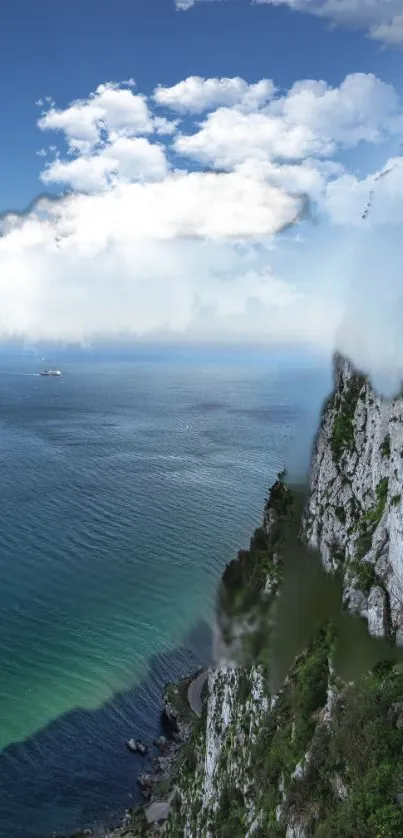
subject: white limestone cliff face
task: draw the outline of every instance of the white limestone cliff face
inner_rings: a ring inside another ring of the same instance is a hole
[[[242,827],[246,838],[251,838],[260,830],[263,816],[255,785],[254,746],[267,716],[275,702],[270,694],[267,670],[263,664],[242,666],[243,644],[254,633],[257,616],[248,610],[235,616],[220,612],[216,627],[215,646],[217,665],[209,672],[205,722],[192,744],[194,767],[190,773],[185,766],[180,775],[177,787],[179,812],[172,812],[165,828],[166,838],[217,838],[223,834],[226,817],[238,803],[242,811]],[[271,595],[275,596],[277,572],[277,555],[271,551],[268,570],[261,582],[261,596],[266,603]],[[264,515],[263,528],[267,537],[276,522],[276,515],[270,506]]]
[[[246,803],[244,820],[245,826],[245,835],[252,836],[260,820],[254,806],[254,790],[251,785],[251,746],[257,737],[262,718],[268,708],[267,690],[261,669],[254,666],[246,675],[239,670],[226,666],[221,666],[209,673],[206,723],[204,732],[195,743],[195,772],[189,783],[182,775],[178,788],[180,796],[181,810],[186,815],[179,825],[172,816],[166,827],[166,836],[182,835],[186,838],[217,838],[218,811],[222,802],[222,796],[225,788],[239,789]]]
[[[367,618],[371,635],[392,635],[400,645],[403,641],[403,509],[402,499],[403,477],[403,397],[385,400],[375,393],[368,379],[356,372],[348,360],[335,356],[335,390],[325,409],[314,449],[310,477],[310,495],[303,526],[305,538],[310,546],[320,550],[325,567],[329,570],[341,569],[343,574],[345,603],[350,610]]]

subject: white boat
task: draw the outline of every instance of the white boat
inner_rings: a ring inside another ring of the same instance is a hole
[[[43,376],[61,376],[61,371],[56,369],[48,369],[50,370],[45,370],[40,372],[40,375]]]

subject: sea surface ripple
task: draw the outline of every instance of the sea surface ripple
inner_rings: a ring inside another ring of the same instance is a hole
[[[225,564],[248,539],[259,518],[269,484],[283,464],[297,431],[299,442],[313,431],[312,416],[328,386],[327,373],[300,364],[282,363],[263,354],[251,360],[240,357],[215,361],[196,356],[189,362],[176,358],[105,361],[65,360],[61,379],[37,377],[38,362],[30,357],[0,361],[0,814],[0,837],[42,838],[117,814],[137,799],[136,774],[145,764],[125,752],[124,740],[132,734],[151,739],[159,729],[161,685],[195,667],[207,653],[206,633],[197,629],[212,620],[217,582]]]

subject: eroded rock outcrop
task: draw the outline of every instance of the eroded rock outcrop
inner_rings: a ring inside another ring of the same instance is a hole
[[[367,377],[356,371],[348,360],[335,356],[335,390],[324,411],[314,450],[310,478],[310,494],[303,527],[308,545],[320,550],[324,564],[329,571],[341,570],[344,578],[344,600],[349,609],[367,618],[370,633],[374,635],[391,635],[400,643],[403,612],[403,398],[383,399],[374,391]]]

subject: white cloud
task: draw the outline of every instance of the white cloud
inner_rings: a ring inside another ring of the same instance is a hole
[[[330,153],[333,145],[329,140],[326,145],[316,136],[308,126],[300,125],[287,125],[282,118],[258,112],[246,114],[233,109],[222,108],[208,115],[205,121],[195,134],[181,134],[177,136],[174,146],[178,153],[207,165],[230,169],[234,166],[252,158],[257,160],[266,161],[276,158],[298,160],[307,155]]]
[[[33,338],[84,340],[99,336],[173,334],[202,339],[260,340],[308,337],[309,329],[319,333],[303,293],[263,268],[258,255],[227,240],[233,232],[259,232],[265,225],[265,210],[257,211],[253,187],[248,197],[235,175],[210,175],[202,190],[202,176],[197,174],[194,189],[190,177],[172,176],[167,184],[119,186],[102,195],[72,196],[59,203],[41,207],[42,220],[35,215],[9,222],[8,233],[0,239],[0,289],[4,303],[0,315],[0,328],[3,335],[15,333]],[[208,203],[223,191],[224,195],[211,217]],[[226,200],[231,197],[232,222],[226,218]],[[233,200],[243,199],[236,213]],[[215,240],[206,244],[210,230]],[[268,224],[274,223],[271,210]]]
[[[355,211],[360,215],[367,185],[348,173],[336,157],[340,149],[393,136],[401,123],[401,106],[393,89],[371,76],[357,75],[348,77],[335,89],[322,82],[300,81],[282,96],[267,79],[253,86],[237,78],[232,86],[205,79],[165,89],[165,113],[170,99],[172,111],[190,113],[213,107],[201,123],[177,134],[177,120],[171,121],[131,89],[101,85],[87,99],[59,111],[50,100],[40,122],[41,130],[54,129],[67,139],[68,153],[49,152],[42,175],[43,182],[77,190],[57,202],[43,199],[26,217],[10,215],[1,222],[0,253],[0,335],[81,340],[118,335],[177,336],[203,340],[269,341],[304,340],[330,346],[340,312],[340,297],[325,287],[323,261],[312,271],[304,267],[305,244],[275,238],[276,234],[303,214],[309,194],[336,224],[348,224]],[[183,163],[184,154],[210,166],[212,171],[194,171]],[[398,200],[388,183],[387,212],[391,212]],[[381,217],[372,212],[367,226],[374,230]],[[233,97],[223,106],[223,89]],[[360,195],[355,204],[351,197],[354,190]]]
[[[333,88],[322,81],[298,81],[285,96],[275,98],[265,107],[246,114],[237,108],[220,108],[209,114],[194,134],[179,134],[174,142],[177,152],[209,165],[229,168],[251,158],[263,161],[278,158],[288,160],[300,160],[309,155],[331,156],[339,146],[352,147],[363,141],[376,143],[384,137],[401,131],[403,127],[402,109],[393,87],[381,81],[372,74],[355,73],[347,76],[339,87]]]
[[[195,114],[222,106],[231,107],[235,105],[245,110],[254,110],[269,101],[275,90],[273,82],[265,78],[254,84],[249,84],[240,77],[226,78],[204,78],[197,76],[192,76],[170,87],[158,86],[154,92],[154,99],[156,103],[178,112]]]
[[[89,245],[94,242],[96,246],[111,235],[128,239],[146,239],[165,240],[185,238],[202,238],[208,240],[261,238],[272,235],[296,219],[302,208],[301,198],[289,196],[284,190],[268,183],[263,175],[257,171],[245,172],[241,170],[228,173],[174,172],[159,182],[125,183],[119,181],[105,192],[88,195],[74,195],[58,204],[49,204],[47,209],[51,225],[47,231],[55,236],[68,234],[69,247],[80,243],[82,235]],[[27,230],[42,229],[35,213],[26,219]],[[18,230],[23,229],[25,222],[18,222]],[[41,201],[40,210],[45,205]]]
[[[388,44],[403,44],[401,25],[399,22],[402,12],[401,0],[328,0],[310,5],[311,0],[299,0],[297,6],[304,10],[311,11],[338,24],[366,29],[370,37],[382,40]],[[384,26],[386,38],[380,32]],[[270,2],[270,0],[257,0],[257,2]]]
[[[155,143],[150,143],[145,137],[132,138],[120,137],[109,144],[102,152],[104,157],[113,161],[116,167],[116,171],[120,181],[151,180],[164,178],[168,171],[168,166],[164,147]]]
[[[99,156],[87,157],[89,158],[81,157],[73,160],[63,161],[57,158],[45,168],[41,175],[42,182],[46,184],[58,183],[72,187],[73,189],[92,192],[106,187],[114,171],[114,161]]]
[[[163,178],[167,172],[168,168],[165,151],[161,146],[150,142],[144,137],[131,138],[125,137],[120,137],[106,145],[96,153],[86,155],[63,161],[56,157],[44,170],[40,178],[45,184],[58,183],[69,186],[75,190],[89,192],[105,189],[117,181],[151,180]]]
[[[164,177],[169,168],[164,147],[160,144],[151,142],[147,137],[137,135],[154,133],[161,135],[171,135],[176,129],[176,123],[159,116],[152,117],[144,96],[133,93],[134,81],[129,78],[123,88],[115,83],[102,84],[85,100],[75,101],[64,110],[57,110],[52,101],[37,123],[42,131],[55,130],[63,134],[69,149],[69,157],[62,160],[58,154],[49,161],[41,175],[42,182],[46,184],[58,183],[79,191],[90,191],[106,189],[117,181],[152,180]]]
[[[191,8],[195,4],[196,0],[175,0],[175,4],[177,9],[183,11],[185,11]]]
[[[101,141],[103,132],[113,136],[145,134],[152,131],[152,122],[147,104],[144,96],[134,94],[132,89],[121,88],[115,83],[99,84],[94,93],[84,100],[77,100],[64,110],[56,109],[53,105],[43,114],[38,123],[40,130],[55,130],[63,132],[70,147],[74,150],[89,152]]]
[[[371,73],[354,73],[347,75],[339,87],[332,87],[323,81],[304,80],[296,82],[285,96],[274,101],[270,108],[270,112],[279,113],[287,125],[304,125],[309,127],[326,145],[329,141],[349,148],[361,141],[376,142],[390,133],[397,133],[403,128],[402,111],[400,101],[392,85],[383,82]]]
[[[173,135],[176,131],[179,124],[179,120],[168,120],[167,118],[159,116],[155,116],[153,119],[153,126],[156,133],[163,136]]]
[[[388,20],[380,23],[372,27],[371,32],[371,37],[380,41],[387,45],[394,46],[399,46],[403,45],[403,12]]]
[[[389,46],[403,46],[403,17],[401,0],[250,0],[256,4],[279,5],[287,5],[293,10],[309,13],[328,20],[338,25],[364,29],[371,38],[378,40]],[[178,10],[186,11],[202,0],[175,0],[175,5]]]
[[[333,178],[342,177],[345,168],[339,163],[327,160],[322,161],[312,158],[307,158],[301,162],[295,163],[285,163],[281,165],[272,162],[249,160],[238,167],[238,171],[249,173],[258,172],[270,183],[289,194],[306,195],[321,204],[325,199],[326,191],[329,183]]]
[[[292,222],[300,210],[302,200],[290,197],[281,189],[271,185],[257,172],[204,173],[183,171],[168,174],[159,182],[122,182],[119,178],[103,192],[98,191],[100,173],[96,169],[94,194],[73,194],[55,203],[44,200],[26,218],[11,216],[3,220],[3,236],[0,240],[0,292],[5,303],[0,314],[0,333],[35,338],[80,340],[121,335],[144,336],[176,334],[196,339],[265,340],[270,332],[269,320],[274,317],[272,332],[290,328],[286,312],[290,307],[301,313],[301,303],[287,283],[270,275],[252,249],[258,241],[272,235],[284,224]],[[95,157],[92,162],[106,164],[106,157]],[[80,166],[82,157],[64,164]],[[256,307],[259,319],[250,316]],[[84,159],[87,176],[89,160]]]

